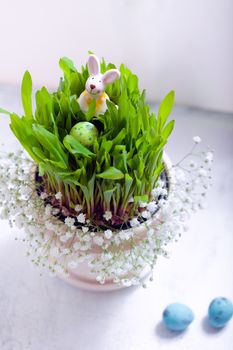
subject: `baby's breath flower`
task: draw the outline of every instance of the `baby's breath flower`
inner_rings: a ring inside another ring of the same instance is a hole
[[[80,204],[76,204],[74,208],[74,210],[78,213],[82,210],[82,206]]]
[[[122,230],[119,232],[119,236],[121,240],[129,240],[132,236],[132,231]]]
[[[112,216],[112,212],[110,211],[105,211],[105,213],[103,215],[104,219],[107,221],[111,220]]]
[[[198,176],[203,177],[207,177],[208,175],[206,170],[202,169],[201,168],[198,172]]]
[[[55,195],[55,197],[57,200],[61,200],[62,198],[62,193],[61,192],[57,192]]]
[[[199,144],[201,142],[201,138],[199,136],[195,136],[194,135],[193,140],[196,144]]]
[[[53,209],[51,205],[49,204],[47,204],[45,208],[45,214],[46,216],[50,216],[51,214],[52,209]]]
[[[40,195],[41,199],[43,200],[47,198],[48,196],[49,195],[45,192],[41,192]]]
[[[205,161],[207,164],[211,164],[213,160],[213,153],[211,152],[206,152],[205,157]]]
[[[86,219],[86,214],[80,213],[77,217],[78,222],[83,223],[85,223]]]
[[[132,218],[134,219],[130,220],[130,226],[133,227],[138,226],[140,223],[137,218]]]
[[[67,240],[68,240],[73,237],[73,233],[69,231],[67,231],[65,235]],[[72,225],[71,229],[73,227]]]
[[[87,233],[89,230],[89,228],[85,226],[83,226],[82,229],[83,233]]]
[[[147,206],[147,210],[152,213],[155,212],[156,208],[157,210],[157,205],[155,201],[152,201],[148,203]]]
[[[103,238],[99,236],[95,236],[93,239],[94,243],[100,246],[102,246],[104,242],[104,239]]]
[[[152,216],[151,215],[150,211],[145,210],[143,211],[142,211],[141,215],[144,219],[148,219]]]
[[[57,208],[53,208],[51,212],[53,215],[56,215],[61,211]]]
[[[106,239],[111,239],[112,235],[112,231],[109,229],[104,231],[104,236],[105,234]]]
[[[68,227],[72,227],[74,225],[75,221],[75,219],[70,217],[68,217],[65,219],[65,223]]]

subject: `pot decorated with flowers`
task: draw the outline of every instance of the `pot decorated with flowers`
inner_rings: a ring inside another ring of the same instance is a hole
[[[35,94],[36,107],[34,113],[32,107],[32,82],[30,74],[26,72],[23,78],[21,91],[24,114],[21,118],[16,114],[0,109],[1,113],[9,114],[11,122],[10,127],[25,150],[1,155],[0,176],[0,194],[1,218],[8,219],[10,224],[24,229],[28,256],[35,265],[47,268],[51,273],[59,276],[77,286],[91,290],[110,290],[138,284],[145,285],[144,279],[147,275],[152,280],[153,270],[159,255],[168,256],[167,247],[169,242],[177,239],[186,229],[186,222],[191,211],[202,207],[202,202],[211,183],[210,173],[213,155],[211,151],[197,151],[200,137],[194,137],[194,147],[181,162],[172,166],[168,157],[164,152],[164,147],[173,129],[174,121],[168,121],[174,101],[174,91],[170,92],[161,103],[157,115],[151,112],[145,101],[145,92],[139,90],[137,76],[122,64],[118,70],[113,64],[107,64],[91,54],[86,65],[79,72],[68,58],[62,58],[59,63],[64,75],[56,92],[51,93],[44,87]],[[193,154],[195,161],[191,159]]]

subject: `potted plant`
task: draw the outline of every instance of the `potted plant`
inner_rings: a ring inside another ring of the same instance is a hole
[[[63,57],[59,63],[64,75],[61,79],[57,91],[51,93],[44,87],[36,92],[35,97],[36,108],[34,113],[32,106],[32,81],[29,72],[24,73],[21,90],[24,113],[22,117],[2,109],[1,113],[9,114],[11,122],[11,129],[27,153],[21,151],[7,154],[1,157],[0,175],[0,192],[1,218],[8,218],[10,224],[24,229],[28,248],[28,255],[34,264],[48,268],[51,273],[55,274],[80,287],[95,290],[109,290],[137,284],[144,284],[144,277],[150,273],[150,280],[158,255],[167,255],[166,244],[177,238],[186,228],[186,220],[190,211],[202,206],[202,201],[211,182],[210,174],[212,159],[212,152],[197,152],[196,147],[200,140],[199,136],[194,138],[194,149],[179,163],[173,167],[163,151],[174,125],[174,120],[168,121],[174,102],[174,91],[170,92],[161,103],[157,115],[153,114],[145,101],[145,91],[140,92],[137,76],[122,64],[119,70],[112,64],[107,64],[91,54],[88,59],[88,64],[78,71],[71,60]],[[195,156],[198,161],[185,162],[191,155]]]

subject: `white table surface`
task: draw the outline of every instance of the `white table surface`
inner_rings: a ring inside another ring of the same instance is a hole
[[[97,294],[76,289],[60,280],[49,276],[45,272],[41,277],[38,270],[31,265],[25,256],[24,244],[13,239],[21,233],[14,229],[10,229],[7,222],[0,220],[0,350],[124,350],[177,349],[233,350],[233,320],[221,332],[210,329],[205,318],[209,302],[216,296],[225,296],[233,299],[233,217],[232,212],[233,184],[233,116],[215,112],[207,112],[190,108],[175,107],[173,115],[176,119],[176,127],[167,150],[173,161],[179,160],[191,145],[191,138],[195,135],[201,136],[205,143],[215,149],[214,178],[214,185],[208,196],[207,209],[193,215],[190,225],[190,230],[172,248],[172,255],[170,259],[160,258],[155,273],[155,281],[149,284],[147,289],[131,288],[116,292]],[[194,310],[195,320],[188,330],[181,334],[175,334],[165,330],[161,322],[161,314],[166,305],[172,302],[184,302]],[[17,112],[21,112],[19,88],[7,86],[0,86],[0,106]],[[20,147],[9,130],[7,117],[0,116],[0,140],[7,144],[8,151]],[[1,146],[2,151],[6,146]]]

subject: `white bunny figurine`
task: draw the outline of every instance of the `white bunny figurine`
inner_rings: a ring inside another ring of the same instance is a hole
[[[96,110],[95,115],[104,114],[107,108],[106,99],[110,100],[109,97],[104,91],[107,85],[115,81],[120,78],[120,74],[119,70],[115,69],[111,69],[101,75],[100,68],[100,63],[98,57],[94,55],[90,55],[88,58],[88,70],[90,75],[86,82],[85,89],[78,98],[78,102],[82,111],[85,112],[87,111],[93,99],[97,100],[96,101]]]

